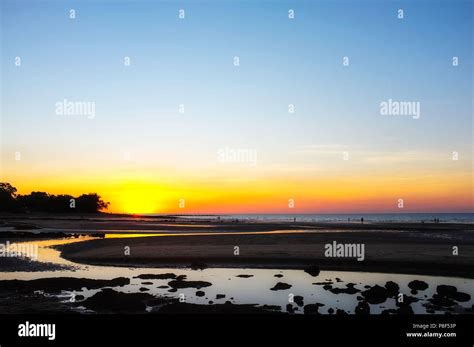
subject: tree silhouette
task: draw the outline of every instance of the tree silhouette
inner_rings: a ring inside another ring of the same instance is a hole
[[[27,195],[16,195],[17,189],[8,183],[0,183],[0,211],[5,212],[37,212],[60,213],[97,213],[108,208],[109,203],[104,201],[97,193],[83,194],[77,198],[70,195],[52,195],[45,192],[32,192]]]
[[[0,182],[0,212],[15,212],[19,211],[20,207],[16,199],[16,195],[17,189],[10,184],[5,182]]]

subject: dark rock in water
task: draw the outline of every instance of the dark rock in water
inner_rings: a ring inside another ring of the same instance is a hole
[[[154,283],[152,282],[142,282],[142,285],[151,285]]]
[[[162,274],[142,274],[138,276],[137,276],[133,278],[146,279],[175,279],[176,277],[176,275],[172,273],[166,273]]]
[[[331,281],[326,281],[324,282],[317,282],[311,284],[313,285],[331,285],[334,283]]]
[[[466,302],[470,300],[471,296],[469,294],[461,292],[458,292],[453,295],[454,300],[455,300],[459,302]]]
[[[318,266],[314,265],[312,266],[310,266],[304,269],[304,271],[314,277],[318,276],[320,272],[320,270]]]
[[[336,312],[337,315],[348,315],[348,313],[341,309],[337,309]]]
[[[130,284],[130,279],[128,278],[121,277],[110,280],[104,280],[80,278],[58,277],[60,278],[44,278],[24,281],[22,280],[0,280],[0,288],[4,290],[14,290],[20,292],[33,292],[37,290],[42,290],[51,293],[58,293],[63,290],[67,291],[80,290],[84,287],[88,289],[98,289],[109,286],[111,287],[122,286]]]
[[[344,282],[339,278],[337,277],[335,278],[336,282]]]
[[[237,277],[242,278],[249,278],[254,276],[255,275],[241,274],[239,275],[235,276]]]
[[[328,314],[333,314],[334,313],[334,309],[333,308],[329,308],[328,310]]]
[[[142,292],[144,291],[148,291],[151,289],[144,287],[142,287],[138,289]]]
[[[293,297],[294,301],[297,305],[301,307],[304,306],[304,300],[303,296],[301,296],[297,295]]]
[[[354,294],[360,292],[360,290],[355,288],[355,283],[348,283],[346,286],[346,288],[333,288],[328,290],[332,292],[332,293],[337,294],[343,293],[348,294]]]
[[[437,293],[432,296],[432,298],[428,300],[429,304],[423,306],[432,309],[440,310],[442,308],[450,310],[449,309],[456,304],[454,300],[459,299],[458,301],[469,300],[470,296],[465,293],[459,293],[456,287],[449,285],[438,285],[436,289]]]
[[[79,304],[87,309],[99,312],[142,312],[145,310],[146,306],[145,302],[154,298],[153,296],[145,293],[123,293],[115,291],[109,288],[106,288],[90,297]]]
[[[196,296],[201,297],[205,295],[205,292],[201,291],[197,291],[196,294]]]
[[[172,288],[167,291],[173,293],[176,292],[177,292],[177,288]]]
[[[433,297],[427,301],[430,303],[425,305],[424,306],[432,310],[438,310],[443,309],[448,310],[452,309],[452,306],[456,305],[456,301],[460,302],[464,302],[469,301],[471,297],[468,293],[458,292],[456,287],[448,285],[440,285],[436,287],[437,293],[433,295]]]
[[[323,288],[325,290],[331,290],[333,288],[332,285],[331,285],[327,284],[329,285],[324,285]]]
[[[208,267],[207,266],[207,265],[203,263],[196,262],[192,262],[194,263],[191,263],[190,268],[193,270],[202,270]]]
[[[224,294],[216,294],[216,299],[220,299],[225,298],[226,295]]]
[[[400,288],[399,288],[398,284],[392,281],[388,281],[385,285],[386,292],[388,297],[394,297],[398,295],[399,293]]]
[[[286,290],[292,287],[293,286],[286,283],[280,282],[278,282],[274,287],[269,290],[275,291],[280,290]]]
[[[294,313],[295,311],[292,305],[291,304],[287,304],[286,309],[288,313]]]
[[[408,286],[411,290],[412,294],[417,294],[419,290],[420,291],[426,290],[428,288],[428,284],[426,282],[419,280],[414,280],[410,282],[409,281]]]
[[[202,288],[211,286],[212,284],[208,282],[204,281],[191,281],[177,280],[173,280],[168,283],[169,286],[175,289],[180,288],[195,288],[200,289]]]
[[[75,295],[74,299],[77,301],[80,301],[85,299],[86,298],[82,295]]]
[[[179,281],[185,280],[187,277],[186,275],[180,275],[176,277],[176,280]]]
[[[366,302],[359,302],[355,309],[355,314],[370,314],[370,307],[368,303]]]
[[[453,297],[457,291],[457,289],[455,286],[447,285],[438,285],[436,289],[436,290],[439,295],[449,297]]]
[[[417,301],[421,300],[417,298],[412,296],[406,295],[404,295],[403,298],[403,302],[398,302],[400,301],[396,300],[396,305],[400,307],[410,305],[415,302],[419,302]]]
[[[304,306],[304,313],[307,314],[319,314],[319,307],[321,307],[325,305],[320,303],[316,303],[314,304],[309,304]]]
[[[281,278],[284,276],[281,274],[275,274],[274,277]]]
[[[163,286],[158,286],[157,288],[161,289],[165,289],[170,287],[166,285],[161,285]]]
[[[215,303],[211,300],[207,303],[211,305]]]
[[[428,301],[433,305],[429,306],[437,309],[449,307],[455,305],[455,303],[453,299],[443,295],[435,294],[434,294],[432,298],[428,300]]]
[[[362,295],[368,303],[373,304],[380,304],[386,301],[388,297],[387,289],[378,285],[374,285],[374,286],[367,290],[362,292]]]

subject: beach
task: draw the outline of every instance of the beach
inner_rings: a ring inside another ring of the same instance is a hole
[[[1,308],[4,313],[119,313],[274,314],[364,314],[471,313],[473,303],[471,295],[474,282],[474,241],[471,224],[443,223],[318,222],[225,220],[219,218],[163,216],[156,217],[105,215],[64,216],[38,215],[33,216],[5,215],[1,220],[0,243],[37,247],[37,258],[19,257],[0,257],[0,294],[5,304]],[[340,254],[327,250],[343,244],[341,251],[352,250],[353,254]],[[397,298],[402,292],[406,301],[398,303]],[[453,247],[457,247],[457,255],[453,255]]]

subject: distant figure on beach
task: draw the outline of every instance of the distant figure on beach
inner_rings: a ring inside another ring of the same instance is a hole
[[[296,217],[294,217],[294,222],[296,222]]]
[[[364,218],[362,216],[361,221],[362,225],[364,222]]]

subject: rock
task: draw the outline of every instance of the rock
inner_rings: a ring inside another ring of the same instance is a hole
[[[346,286],[346,288],[332,288],[328,290],[332,292],[332,293],[337,294],[343,293],[348,294],[354,294],[360,292],[360,290],[355,288],[355,283],[348,283]],[[326,286],[322,288],[325,288],[326,290]]]
[[[148,291],[151,289],[144,287],[142,287],[138,289],[142,292],[144,291]]]
[[[242,278],[249,278],[254,276],[255,275],[241,274],[239,275],[235,276],[237,277]]]
[[[104,280],[80,278],[58,277],[60,278],[44,278],[26,281],[20,280],[0,280],[0,288],[3,290],[14,290],[20,292],[33,292],[37,290],[41,290],[50,293],[55,292],[79,290],[83,288],[92,289],[100,289],[104,287],[111,287],[122,286],[130,284],[130,279],[128,278],[121,277],[110,280]]]
[[[438,285],[436,289],[437,293],[440,295],[448,297],[453,297],[457,291],[457,289],[455,286],[447,285]]]
[[[220,299],[225,298],[226,295],[224,294],[216,294],[216,299]]]
[[[197,291],[196,294],[196,296],[201,297],[203,297],[205,294],[205,292],[201,291]]]
[[[281,274],[275,274],[274,277],[281,278],[284,276]]]
[[[287,304],[286,309],[288,313],[294,313],[295,311],[292,305],[291,304]]]
[[[320,270],[318,266],[314,265],[312,266],[310,266],[304,269],[304,273],[305,272],[309,274],[314,277],[318,276],[320,272]]]
[[[202,270],[208,267],[207,266],[207,265],[203,263],[197,262],[193,262],[192,264],[191,262],[190,268],[193,270]]]
[[[361,293],[364,298],[368,303],[373,304],[378,304],[382,303],[386,301],[388,297],[387,289],[378,285],[374,285],[374,286],[367,290]]]
[[[294,301],[297,305],[301,307],[304,306],[304,300],[303,296],[300,296],[298,295],[293,297]]]
[[[428,288],[428,284],[426,282],[419,280],[414,280],[410,282],[409,281],[408,286],[411,290],[412,294],[417,294],[419,290],[420,291],[423,291],[427,289]]]
[[[146,279],[175,279],[176,277],[176,275],[172,273],[166,273],[162,274],[142,274],[138,276],[137,276],[133,278]]]
[[[317,282],[311,284],[313,285],[331,285],[334,283],[331,281],[326,281],[324,282]]]
[[[211,283],[204,281],[191,281],[177,280],[173,280],[168,283],[169,286],[175,289],[182,288],[193,288],[200,289],[204,287],[208,287],[212,285]]]
[[[106,288],[80,303],[79,305],[91,310],[101,312],[143,312],[146,307],[145,301],[153,299],[153,296],[145,293],[121,293],[109,288]]]
[[[142,285],[151,285],[154,283],[152,282],[142,282]]]
[[[328,314],[333,314],[334,313],[334,309],[333,308],[329,308],[328,310]]]
[[[359,302],[355,309],[355,314],[370,314],[370,307],[368,303],[366,302]]]
[[[286,290],[292,287],[293,286],[282,282],[278,282],[274,287],[269,290],[275,291],[280,290]]]
[[[454,300],[455,300],[459,302],[466,302],[470,300],[471,298],[471,296],[469,294],[461,292],[458,292],[453,295]]]
[[[385,283],[386,295],[389,297],[396,297],[398,294],[400,289],[397,283],[396,283],[392,281],[389,281]]]
[[[325,306],[323,305],[325,304],[316,303],[314,304],[309,304],[304,306],[304,313],[307,314],[319,314],[319,307]]]

